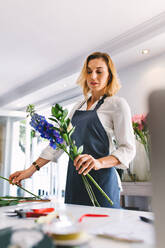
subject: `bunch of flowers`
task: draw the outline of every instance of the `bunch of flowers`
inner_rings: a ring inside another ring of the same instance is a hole
[[[146,115],[142,114],[143,115],[136,115],[132,117],[132,123],[134,131],[134,133],[136,137],[137,140],[141,142],[144,146],[144,147],[148,155],[149,153],[149,133],[146,120]]]
[[[54,129],[52,124],[48,123],[45,117],[34,113],[32,116],[30,124],[34,129],[40,133],[41,137],[49,140],[50,141],[49,145],[54,149],[56,149],[56,143],[59,144],[63,143],[63,140],[59,133]]]
[[[56,106],[52,106],[51,111],[52,116],[51,116],[50,120],[56,124],[54,125],[53,125],[47,121],[45,117],[37,114],[38,113],[35,113],[34,105],[29,105],[26,110],[31,117],[30,125],[34,128],[33,129],[39,132],[41,137],[42,137],[49,140],[50,142],[50,146],[54,149],[61,149],[73,160],[80,154],[83,152],[83,146],[77,147],[74,140],[72,140],[71,136],[74,131],[75,127],[69,127],[71,126],[71,122],[69,118],[67,117],[68,113],[67,109],[63,109],[59,104],[54,105]],[[100,206],[93,191],[92,187],[87,179],[88,176],[88,178],[97,188],[104,196],[109,202],[112,206],[113,203],[109,197],[107,195],[101,188],[90,174],[85,175],[81,174],[81,176],[88,194],[94,206]]]

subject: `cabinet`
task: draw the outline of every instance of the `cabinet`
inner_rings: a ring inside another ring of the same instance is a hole
[[[151,182],[122,182],[122,186],[123,190],[121,193],[121,205],[124,209],[125,205],[125,197],[128,196],[136,196],[151,197],[152,195],[152,186]]]

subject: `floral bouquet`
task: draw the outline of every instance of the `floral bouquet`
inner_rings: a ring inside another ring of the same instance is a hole
[[[73,160],[80,154],[83,152],[83,146],[77,147],[74,140],[72,140],[71,136],[74,131],[75,127],[71,127],[71,122],[69,118],[67,117],[68,113],[67,109],[63,109],[59,104],[54,105],[56,106],[52,106],[51,111],[52,116],[48,119],[51,120],[54,124],[54,125],[48,122],[44,116],[39,115],[35,112],[34,105],[29,105],[26,110],[31,117],[30,125],[34,128],[33,129],[39,132],[41,137],[49,140],[49,145],[54,149],[61,149]],[[104,196],[109,202],[112,206],[114,204],[113,203],[106,193],[105,193],[90,174],[85,175],[81,174],[80,176],[81,176],[88,194],[94,206],[100,206],[92,189],[92,187],[87,179],[88,176],[88,178],[97,188]]]
[[[132,123],[134,131],[134,133],[136,137],[136,139],[142,143],[143,144],[147,154],[149,154],[149,133],[146,121],[146,115],[142,114],[143,115],[136,115],[132,117]]]

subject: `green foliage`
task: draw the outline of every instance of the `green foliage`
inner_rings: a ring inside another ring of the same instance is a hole
[[[67,118],[66,121],[67,126],[69,126],[70,122],[71,122],[69,118]]]
[[[34,138],[36,134],[36,131],[35,130],[31,130],[31,138]]]
[[[76,154],[77,154],[77,146],[75,145],[73,145],[73,153]]]
[[[24,197],[8,196],[3,196],[5,197],[0,196],[0,207],[15,205],[16,205],[20,202],[18,201],[25,200],[30,201],[36,199],[35,197]]]
[[[75,143],[75,142],[72,141],[71,136],[76,128],[74,127],[73,126],[69,132],[69,126],[71,122],[69,118],[67,118],[68,112],[68,110],[67,109],[63,109],[63,107],[58,104],[54,105],[56,106],[52,106],[51,111],[52,117],[50,118],[49,119],[54,122],[55,122],[58,127],[54,127],[55,129],[59,131],[65,142],[65,144],[60,145],[60,148],[64,150],[70,157],[70,158],[74,159],[75,157],[83,152],[83,146],[80,146],[82,147],[78,149]],[[68,152],[67,147],[69,147],[69,151]]]
[[[78,154],[81,154],[83,151],[83,146],[80,146],[78,150]]]
[[[55,122],[58,123],[58,121],[54,118],[49,118],[50,120]]]
[[[20,202],[17,200],[0,200],[0,207],[8,206],[15,205],[16,205]]]
[[[69,132],[68,134],[70,139],[71,139],[71,135],[72,135],[75,129],[75,127],[73,127]]]
[[[35,105],[33,104],[29,104],[26,109],[27,114],[28,112],[27,117],[29,116],[32,116],[35,112]]]
[[[66,142],[67,145],[69,145],[69,141],[67,133],[64,133],[62,137],[63,137],[63,138]]]

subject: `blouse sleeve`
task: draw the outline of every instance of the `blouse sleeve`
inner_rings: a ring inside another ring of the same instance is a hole
[[[122,169],[126,169],[129,167],[129,163],[133,160],[134,157],[136,152],[135,143],[135,138],[133,130],[131,116],[131,112],[128,104],[125,99],[121,98],[117,101],[116,105],[116,109],[114,112],[113,116],[114,134],[116,139],[117,145],[118,148],[112,152],[112,156],[113,155],[117,158],[118,158],[121,163],[121,164],[116,167]]]
[[[56,150],[51,147],[49,145],[41,152],[40,157],[51,161],[53,162],[57,162],[57,161],[59,158],[64,152],[63,150]],[[73,108],[70,113],[69,116],[70,120],[71,119],[75,111],[78,107],[80,104],[80,102],[78,102]]]

